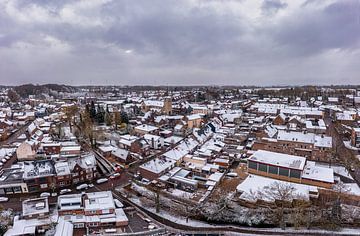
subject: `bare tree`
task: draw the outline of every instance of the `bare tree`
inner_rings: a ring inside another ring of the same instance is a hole
[[[115,130],[117,130],[119,125],[121,125],[122,122],[120,112],[116,111],[118,112],[115,112],[114,116]]]
[[[258,191],[258,196],[262,199],[268,201],[275,202],[278,207],[279,207],[278,210],[280,227],[284,230],[286,225],[285,222],[284,211],[286,204],[291,202],[295,199],[303,198],[295,193],[296,189],[292,184],[288,183],[282,183],[277,181],[275,182],[274,182],[268,186],[264,187],[261,191]]]
[[[12,89],[9,89],[7,93],[8,99],[9,97],[10,102],[14,102],[15,103],[19,101],[20,99],[20,97],[16,91]]]
[[[84,137],[89,138],[91,145],[94,146],[94,142],[93,127],[93,122],[88,112],[87,113],[86,111],[82,113],[81,131]]]
[[[76,115],[79,110],[77,105],[73,104],[68,106],[65,109],[66,119],[69,125],[71,133],[72,131],[72,125],[74,116]]]

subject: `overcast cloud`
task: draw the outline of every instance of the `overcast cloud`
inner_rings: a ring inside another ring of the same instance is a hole
[[[99,0],[67,1],[40,0],[36,1],[24,0],[0,0],[0,84],[13,85],[27,83],[61,83],[75,85],[249,85],[354,84],[360,84],[360,0],[228,0]]]

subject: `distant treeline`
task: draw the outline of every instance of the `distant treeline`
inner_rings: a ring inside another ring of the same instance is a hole
[[[61,92],[73,92],[77,91],[77,88],[71,86],[55,84],[34,85],[32,85],[34,84],[23,84],[25,85],[16,86],[12,88],[22,97],[25,98],[29,96],[30,95],[36,95],[44,93],[49,93],[50,91]]]

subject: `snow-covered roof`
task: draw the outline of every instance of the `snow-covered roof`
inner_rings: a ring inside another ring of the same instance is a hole
[[[158,107],[162,107],[164,106],[164,102],[163,101],[153,100],[146,100],[144,101],[143,101],[146,106]]]
[[[99,145],[99,150],[104,153],[107,152],[111,152],[116,149],[116,147],[109,145],[101,145],[100,147]]]
[[[302,178],[303,178],[320,181],[330,183],[334,183],[334,170],[331,168],[324,167],[315,165],[315,162],[309,161],[307,161],[307,163],[302,174]]]
[[[250,156],[248,160],[271,165],[288,168],[292,169],[303,170],[306,162],[306,158],[304,157],[296,156],[287,154],[272,152],[263,150],[259,150]]]
[[[112,150],[112,155],[113,155],[123,160],[126,160],[129,154],[129,151],[125,150],[126,149],[116,148],[118,149]]]
[[[66,175],[70,175],[71,171],[70,173],[70,168],[68,162],[57,162],[56,164],[55,162],[54,168],[55,166],[55,170],[58,176]]]
[[[42,197],[44,198],[28,199],[23,201],[22,204],[22,215],[25,216],[29,216],[38,214],[42,214],[49,213],[49,209],[48,198],[46,197]]]
[[[292,131],[288,132],[287,131],[279,130],[276,139],[278,140],[294,142],[308,143],[313,144],[316,146],[323,147],[332,147],[332,138],[328,136],[321,135],[317,135],[313,133],[305,133]]]
[[[87,211],[99,210],[110,209],[115,209],[115,206],[113,198],[112,193],[111,191],[104,191],[100,192],[96,192],[86,193],[87,197],[84,202],[84,209]]]
[[[196,147],[199,143],[195,140],[191,138],[181,141],[181,143],[172,149],[165,153],[163,155],[171,159],[176,160],[176,161],[181,159],[182,158]]]
[[[176,161],[172,159],[163,157],[161,158],[156,158],[145,163],[140,166],[143,169],[145,169],[154,173],[156,173],[158,174],[164,171],[174,165]]]
[[[144,137],[145,140],[150,141],[152,140],[157,141],[157,140],[163,138],[157,135],[147,134],[145,134]]]
[[[194,114],[186,116],[188,120],[193,120],[200,119],[205,115],[198,113],[196,114]]]
[[[136,126],[135,129],[147,132],[151,132],[157,130],[158,130],[158,128],[154,126],[145,124],[141,124],[143,125]]]
[[[282,186],[290,185],[294,189],[294,193],[292,197],[296,199],[301,198],[309,199],[309,192],[317,192],[317,187],[313,186],[287,182],[279,180],[269,178],[255,175],[249,175],[244,181],[237,186],[237,191],[241,193],[240,198],[245,200],[254,201],[258,199],[269,201],[274,201],[273,196],[269,196],[265,194],[261,194],[265,189],[271,187],[274,183],[278,183],[281,189],[281,185]]]

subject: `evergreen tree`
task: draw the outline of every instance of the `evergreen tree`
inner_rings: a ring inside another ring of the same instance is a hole
[[[97,123],[104,123],[105,117],[104,118],[105,114],[103,113],[105,113],[103,108],[98,104],[97,109],[96,115],[96,119]]]
[[[96,110],[95,106],[94,101],[91,101],[90,110],[89,109],[90,113],[90,117],[93,121],[96,117]]]
[[[127,113],[123,111],[121,113],[121,119],[122,123],[124,123],[128,124],[129,123],[129,119]]]

